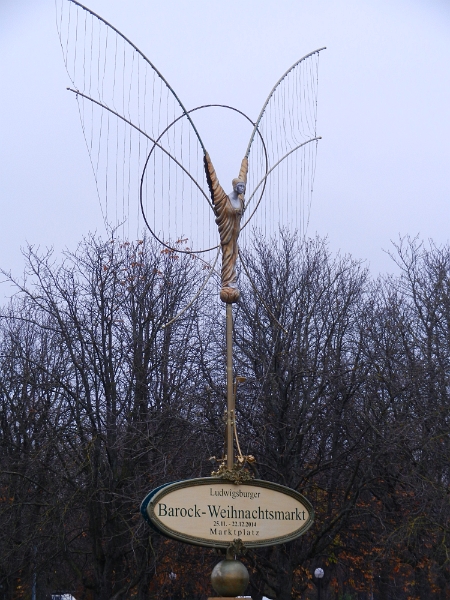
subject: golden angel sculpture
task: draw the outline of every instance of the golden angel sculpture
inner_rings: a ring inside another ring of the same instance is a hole
[[[314,176],[318,136],[316,128],[319,49],[306,55],[286,71],[272,89],[257,119],[253,120],[236,108],[214,104],[187,110],[165,78],[137,47],[113,26],[75,0],[57,0],[57,18],[62,51],[71,83],[70,90],[76,95],[84,134],[91,160],[104,219],[110,228],[121,228],[124,238],[141,238],[142,219],[163,250],[176,256],[184,253],[198,258],[205,267],[195,294],[197,298],[212,276],[220,279],[220,299],[228,305],[239,300],[238,276],[239,263],[245,271],[245,252],[254,236],[277,236],[280,228],[289,227],[304,235],[308,219]],[[227,193],[222,186],[195,122],[208,110],[233,112],[249,130],[249,142],[245,152],[233,157],[234,148],[230,148],[230,161],[244,156],[237,178],[232,181],[232,192]],[[220,253],[223,259],[220,276],[216,267]]]
[[[205,169],[219,232],[222,255],[221,284],[220,299],[227,303],[235,303],[239,298],[240,294],[237,284],[236,263],[238,256],[238,240],[241,224],[241,219],[244,209],[244,195],[247,181],[248,163],[247,156],[242,161],[239,177],[232,180],[233,190],[228,196],[220,184],[208,153],[205,153]]]

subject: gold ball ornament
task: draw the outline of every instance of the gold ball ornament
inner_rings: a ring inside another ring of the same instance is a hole
[[[212,586],[218,595],[224,597],[236,597],[244,594],[249,582],[249,577],[248,570],[242,562],[231,559],[225,559],[218,563],[214,568],[211,575],[211,580]]]

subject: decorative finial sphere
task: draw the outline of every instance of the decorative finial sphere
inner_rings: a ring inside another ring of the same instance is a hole
[[[240,292],[238,288],[234,287],[222,287],[220,291],[220,298],[222,302],[229,303],[235,303],[239,300],[240,294]]]
[[[218,563],[214,568],[211,575],[211,580],[212,586],[218,595],[224,597],[236,597],[244,594],[249,582],[249,577],[248,570],[242,562],[230,559],[225,559]]]

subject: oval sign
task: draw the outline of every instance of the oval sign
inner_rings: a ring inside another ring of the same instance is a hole
[[[142,503],[141,510],[144,517],[163,534],[179,541],[201,546],[225,548],[236,539],[241,539],[246,547],[267,546],[291,541],[306,532],[314,521],[314,510],[309,501],[299,493],[289,488],[262,480],[254,480],[237,485],[218,478],[200,478],[168,484],[150,492]]]

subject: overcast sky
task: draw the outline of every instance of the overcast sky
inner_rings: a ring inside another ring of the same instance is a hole
[[[450,159],[450,1],[441,0],[192,0],[85,0],[86,5],[117,27],[139,47],[161,71],[188,108],[207,103],[229,103],[256,119],[263,102],[279,76],[303,54],[327,45],[320,58],[318,132],[323,138],[319,147],[309,234],[327,235],[332,248],[368,261],[374,275],[394,269],[384,251],[401,235],[411,234],[443,244],[449,239]],[[69,82],[63,65],[55,23],[54,0],[0,0],[0,266],[20,274],[23,263],[19,249],[27,243],[73,249],[87,231],[105,232],[73,94],[65,90]]]

